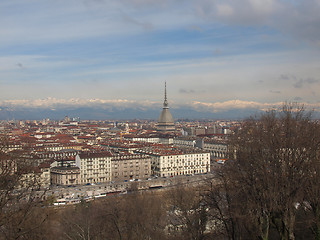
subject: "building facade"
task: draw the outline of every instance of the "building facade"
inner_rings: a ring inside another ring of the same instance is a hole
[[[54,185],[76,185],[80,183],[80,171],[79,167],[53,167],[50,172],[51,176],[51,184]]]
[[[153,154],[152,159],[152,174],[158,176],[164,177],[173,176],[185,175],[194,174],[202,174],[210,172],[210,152],[195,152],[193,153],[167,154],[159,153],[161,154]]]
[[[86,184],[90,183],[90,184],[94,183],[95,184],[100,183],[107,182],[111,181],[111,158],[112,156],[110,152],[100,152],[98,153],[82,153],[77,155],[76,158],[76,166],[79,167],[80,171],[80,184]]]
[[[126,155],[119,155],[113,156],[111,162],[112,170],[112,181],[127,181],[137,179],[146,179],[151,176],[151,157],[141,154],[130,154]]]
[[[211,141],[210,140],[206,140],[202,138],[203,139],[197,139],[197,141],[196,146],[206,151],[209,151],[211,154],[212,159],[225,158],[227,157],[228,149],[228,147],[226,143]]]

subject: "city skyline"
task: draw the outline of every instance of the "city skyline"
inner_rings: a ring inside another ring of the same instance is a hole
[[[2,35],[0,41],[0,118],[5,119],[13,117],[17,118],[25,113],[25,118],[37,112],[47,113],[51,116],[85,112],[89,109],[95,109],[93,118],[103,118],[114,113],[124,112],[128,113],[125,117],[139,118],[144,113],[147,118],[157,118],[163,101],[163,87],[165,80],[168,85],[168,99],[174,118],[186,117],[199,112],[198,116],[219,117],[228,115],[232,118],[247,117],[249,113],[267,109],[285,102],[300,102],[320,112],[320,105],[318,97],[320,88],[320,31],[319,0],[296,1],[284,0],[245,0],[240,3],[234,0],[220,1],[211,0],[183,1],[123,0],[124,1],[106,0],[60,1],[16,0],[0,2],[0,31]],[[189,112],[183,116],[183,111]]]

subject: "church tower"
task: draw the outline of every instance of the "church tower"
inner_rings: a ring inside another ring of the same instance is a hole
[[[157,131],[161,133],[165,133],[174,132],[175,130],[175,126],[173,118],[169,110],[167,98],[166,83],[165,81],[165,93],[163,107],[162,111],[158,120]]]

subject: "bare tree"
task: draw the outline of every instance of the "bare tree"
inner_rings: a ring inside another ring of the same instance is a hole
[[[163,229],[165,216],[164,203],[159,196],[147,193],[143,194],[134,192],[127,195],[117,196],[101,200],[88,203],[84,202],[84,201],[74,208],[67,209],[62,215],[61,220],[63,232],[62,236],[68,239],[120,239],[118,240],[127,239],[137,240],[150,239],[166,239]]]
[[[46,214],[45,211],[38,211],[43,194],[36,191],[39,187],[39,183],[38,178],[34,175],[29,175],[27,182],[25,176],[31,168],[31,163],[27,161],[23,155],[23,152],[8,152],[7,138],[3,137],[0,141],[0,211],[1,209],[0,218],[0,239],[13,239],[32,238],[37,232],[46,218]]]
[[[201,240],[205,239],[209,235],[206,231],[208,226],[208,212],[205,204],[203,200],[202,192],[202,188],[197,188],[191,187],[187,188],[183,186],[181,186],[173,189],[168,192],[168,201],[169,205],[167,226],[169,235],[174,236],[174,238],[189,239],[196,239]]]
[[[315,121],[313,123],[313,128],[310,128],[308,141],[314,146],[307,150],[310,152],[310,156],[307,160],[308,164],[305,170],[304,198],[304,202],[301,204],[306,213],[309,217],[310,224],[309,225],[311,229],[315,239],[320,239],[320,188],[319,184],[320,180],[320,131],[319,122]]]
[[[232,212],[233,217],[227,219],[239,222],[242,218],[243,227],[235,231],[226,226],[226,230],[241,235],[244,228],[247,235],[249,233],[259,239],[268,239],[271,225],[275,227],[281,239],[295,239],[294,231],[296,214],[296,208],[303,200],[303,194],[306,183],[307,170],[310,162],[318,148],[310,138],[316,138],[315,126],[308,113],[302,106],[291,104],[286,104],[279,111],[273,110],[269,111],[258,118],[252,118],[244,122],[240,130],[231,140],[229,146],[229,162],[223,170],[223,186],[224,200]],[[236,240],[236,235],[231,238]],[[241,200],[241,204],[236,203]],[[235,223],[230,225],[234,227]]]
[[[121,228],[123,235],[123,239],[165,239],[164,228],[164,221],[166,214],[165,207],[165,203],[160,195],[150,192],[133,192],[125,196],[123,196],[121,200],[120,211]]]
[[[251,226],[254,228],[251,224],[247,224],[249,218],[250,220],[249,212],[244,216],[244,211],[247,207],[248,202],[247,201],[246,196],[242,190],[239,186],[237,182],[232,182],[228,172],[224,168],[223,171],[216,172],[216,176],[207,183],[206,192],[205,190],[204,195],[205,203],[209,210],[209,218],[211,222],[212,227],[211,231],[213,236],[217,239],[228,239],[233,240],[245,238],[249,236],[244,226]],[[254,234],[250,234],[251,236]]]

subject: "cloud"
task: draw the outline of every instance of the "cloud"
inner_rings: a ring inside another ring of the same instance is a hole
[[[3,110],[0,118],[5,119],[15,116],[20,119],[31,119],[34,113],[41,113],[41,118],[47,117],[49,113],[51,118],[59,118],[62,113],[69,112],[72,114],[80,115],[85,119],[93,119],[126,117],[125,119],[142,117],[142,115],[146,117],[156,116],[161,110],[161,102],[141,101],[136,101],[124,99],[109,100],[101,99],[80,99],[78,98],[68,99],[45,98],[47,99],[25,100],[12,100],[0,101],[0,109]],[[277,109],[283,105],[283,102],[271,103],[264,103],[252,101],[238,100],[232,100],[220,102],[204,102],[196,101],[188,103],[176,104],[171,109],[173,115],[187,116],[196,118],[202,116],[212,117],[217,116],[240,117],[248,117],[255,112],[266,111],[272,109]],[[320,103],[301,103],[308,109],[320,112]],[[296,97],[296,101],[300,100]],[[223,114],[228,113],[227,116]]]
[[[143,28],[145,30],[153,30],[154,28],[153,24],[148,22],[143,22],[139,21],[136,19],[125,14],[123,14],[123,17],[124,21],[125,21],[134,25],[136,25]]]
[[[137,29],[129,26],[133,24],[148,30],[155,28],[165,30],[187,28],[201,29],[219,23],[233,25],[257,26],[268,27],[310,41],[319,43],[320,35],[320,14],[320,5],[318,0],[281,1],[275,0],[226,0],[222,2],[218,0],[200,0],[196,1],[186,0],[182,5],[180,0],[165,1],[151,0],[86,0],[80,1],[76,0],[64,1],[26,1],[18,0],[7,3],[1,3],[0,8],[4,9],[1,24],[2,36],[0,43],[6,44],[19,43],[23,37],[25,43],[36,42],[64,42],[82,39],[89,39],[93,37],[128,36],[137,33]],[[19,8],[19,13],[15,10]]]
[[[196,25],[192,25],[187,28],[187,29],[191,31],[204,32],[204,28],[203,30],[200,26]]]
[[[206,19],[232,25],[266,26],[280,31],[285,34],[292,35],[300,39],[315,43],[319,46],[320,42],[320,31],[319,27],[320,23],[320,4],[318,0],[279,1],[275,0],[244,0],[240,1],[236,0],[226,0],[222,3],[218,0],[201,0],[196,3],[197,15]]]
[[[195,91],[193,89],[187,90],[183,88],[182,87],[179,91],[179,93],[186,94],[195,93]]]
[[[25,68],[24,67],[22,63],[17,63],[17,65],[16,63],[17,67],[21,68]]]
[[[225,17],[232,17],[234,15],[234,11],[233,7],[229,6],[231,5],[225,4],[218,4],[216,8],[217,8],[217,12],[218,16]]]
[[[312,78],[308,78],[306,79],[301,79],[296,82],[293,84],[294,88],[302,88],[306,85],[312,85],[320,82],[319,80]]]
[[[104,99],[84,99],[78,98],[64,99],[60,99],[54,98],[48,97],[50,98],[41,99],[27,100],[29,99],[13,100],[4,100],[0,101],[0,106],[14,108],[54,108],[77,107],[91,107],[112,108],[112,107],[119,108],[150,108],[161,104],[155,102],[149,101],[139,101],[123,99],[106,100]]]
[[[228,101],[211,103],[205,102],[198,102],[196,101],[192,103],[192,107],[197,110],[202,111],[220,112],[234,110],[256,109],[257,110],[266,111],[270,109],[274,109],[279,107],[283,105],[284,104],[283,102],[269,103],[262,103],[253,101],[235,100],[230,100]],[[315,109],[316,111],[320,111],[320,103],[302,103],[305,107],[311,109]]]
[[[302,78],[298,79],[298,77],[292,74],[282,74],[279,76],[279,80],[282,81],[289,81],[293,82],[292,85],[295,88],[300,89],[308,85],[312,85],[316,84],[320,82],[320,80],[313,78],[310,77],[306,78]]]
[[[271,93],[280,94],[281,94],[281,91],[273,90],[268,91]]]
[[[258,25],[256,24],[266,23],[268,18],[270,18],[277,10],[279,8],[277,0],[264,0],[266,1],[258,0],[245,0],[241,1],[233,0],[226,0],[221,3],[221,1],[215,0],[203,0],[201,1],[197,1],[197,13],[202,16],[208,19],[216,20],[230,24],[242,25],[243,24]]]
[[[155,99],[156,86],[161,81],[170,79],[172,83],[172,101],[186,102],[186,99],[210,102],[212,98],[222,102],[228,99],[252,99],[264,101],[279,101],[299,96],[310,102],[318,98],[311,96],[309,89],[299,90],[314,85],[313,91],[318,92],[320,87],[306,78],[317,80],[319,75],[319,52],[303,44],[286,44],[293,39],[319,39],[319,1],[311,0],[280,1],[274,0],[199,0],[195,1],[167,0],[102,0],[32,1],[16,0],[0,2],[2,12],[0,26],[2,36],[0,40],[0,63],[1,99],[30,98],[43,98],[50,96],[61,98],[68,98],[81,96],[85,98],[120,98],[124,96],[129,99]],[[115,102],[102,102],[96,101],[89,106],[116,106]],[[138,101],[118,102],[118,106],[144,105]],[[57,100],[55,104],[60,106],[72,103]],[[33,102],[27,104],[45,106],[44,102]],[[206,89],[205,94],[196,89]],[[283,37],[283,32],[291,38]],[[283,82],[275,81],[279,77]],[[258,79],[262,84],[257,84]]]
[[[226,111],[234,109],[258,109],[262,110],[270,108],[277,106],[279,106],[283,103],[261,103],[252,101],[234,100],[230,100],[228,101],[211,103],[205,102],[193,101],[192,106],[196,109],[204,111],[205,110],[215,112]]]
[[[285,33],[287,33],[297,37],[300,39],[304,39],[308,41],[317,44],[319,47],[320,41],[320,31],[319,27],[320,21],[320,17],[319,13],[320,9],[320,2],[317,0],[300,0],[296,1],[289,1],[283,2],[279,13],[276,17],[273,26],[278,29]]]
[[[216,48],[213,52],[213,54],[217,56],[217,55],[221,55],[222,54],[222,50],[218,48]]]
[[[23,69],[21,68],[35,69],[39,70],[40,69],[58,68],[65,67],[71,67],[69,66],[76,64],[80,64],[79,63],[75,61],[56,59],[55,57],[51,57],[43,55],[39,55],[33,54],[35,55],[16,55],[6,56],[4,55],[0,56],[0,68],[1,72],[8,71],[14,71],[18,68]]]
[[[282,74],[279,76],[279,80],[289,80],[293,78],[293,76],[286,74]]]

